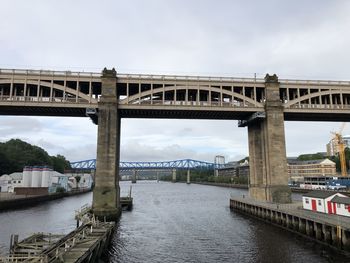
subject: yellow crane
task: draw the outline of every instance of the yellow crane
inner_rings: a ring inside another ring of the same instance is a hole
[[[342,135],[342,133],[345,127],[346,123],[344,121],[341,126],[338,132],[333,132],[334,137],[333,138],[334,143],[336,147],[336,149],[339,155],[340,164],[341,172],[341,176],[347,176],[347,171],[345,155],[345,148],[344,141]]]

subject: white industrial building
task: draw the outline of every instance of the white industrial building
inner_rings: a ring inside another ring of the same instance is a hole
[[[307,210],[324,213],[331,214],[341,215],[350,217],[350,197],[340,193],[329,192],[323,191],[314,191],[303,195],[303,208]]]
[[[55,171],[48,167],[43,167],[37,166],[31,167],[25,166],[22,172],[18,172],[7,175],[7,174],[0,176],[0,192],[14,192],[14,187],[35,188],[48,188],[48,192],[56,192],[58,187],[64,188],[65,191],[70,191],[77,188],[84,189],[91,189],[93,181],[90,174],[62,174]],[[77,176],[81,177],[78,184],[76,178]]]
[[[13,192],[15,187],[22,187],[22,173],[18,172],[8,175],[6,174],[0,177],[0,192]]]

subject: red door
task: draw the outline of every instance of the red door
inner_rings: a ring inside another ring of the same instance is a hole
[[[313,200],[311,200],[312,204],[312,209],[313,211],[317,211],[316,200],[311,199]]]
[[[330,201],[327,202],[328,213],[330,214],[334,213],[332,211],[332,205]]]
[[[333,203],[333,213],[336,214],[337,214],[337,209],[336,211],[337,207],[336,209],[336,203]]]

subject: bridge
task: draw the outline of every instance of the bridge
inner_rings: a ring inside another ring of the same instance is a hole
[[[150,162],[124,162],[120,161],[119,170],[143,170],[152,169],[150,170],[159,169],[165,170],[172,169],[195,169],[199,168],[212,169],[217,169],[222,167],[225,165],[190,159],[183,159],[179,160],[168,161]],[[90,160],[85,160],[73,162],[70,163],[73,169],[84,170],[91,170],[96,169],[96,159],[88,159]]]
[[[172,173],[172,181],[176,183],[176,178],[177,170],[187,170],[187,184],[191,183],[191,170],[196,169],[211,169],[215,171],[220,168],[224,167],[224,164],[213,163],[202,161],[195,160],[191,159],[183,159],[179,160],[168,161],[150,162],[120,162],[119,167],[119,172],[126,171],[133,171],[132,182],[136,184],[137,176],[138,171],[151,171],[156,173],[157,179],[159,179],[159,172],[168,171],[170,170]],[[70,162],[72,169],[83,170],[96,170],[96,159],[89,159],[91,160],[86,160],[74,162]]]
[[[219,119],[239,120],[239,127],[248,127],[248,138],[250,162],[250,178],[249,193],[254,199],[281,203],[290,203],[290,191],[287,185],[288,178],[287,172],[284,125],[284,120],[315,121],[347,121],[350,116],[350,81],[298,80],[279,79],[276,75],[267,74],[265,78],[236,78],[132,74],[118,74],[114,69],[110,70],[105,69],[100,73],[94,73],[63,71],[0,69],[0,115],[72,116],[89,116],[98,126],[98,134],[96,172],[96,181],[93,198],[93,210],[97,217],[117,218],[120,211],[118,174],[119,170],[120,134],[121,118]]]
[[[127,74],[118,74],[115,71],[119,117],[124,118],[165,118],[245,120],[253,113],[265,111],[266,93],[265,80],[258,78],[239,78],[163,75]],[[102,93],[102,73],[39,70],[0,69],[0,114],[5,115],[67,116],[75,116],[82,117],[97,114]],[[350,81],[300,80],[280,79],[277,94],[284,107],[284,120],[317,121],[346,121],[349,116],[350,102]]]

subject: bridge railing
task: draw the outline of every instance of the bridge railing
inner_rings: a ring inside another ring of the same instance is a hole
[[[47,103],[45,102],[56,103],[94,103],[82,98],[70,97],[47,97],[27,96],[16,96],[0,95],[0,101],[4,101],[25,102],[40,102]],[[92,99],[99,101],[100,97]]]
[[[325,80],[304,80],[286,79],[281,79],[279,80],[281,84],[281,85],[286,84],[299,84],[304,85],[302,84],[313,85],[350,85],[350,81],[343,81]]]
[[[297,109],[350,109],[350,105],[348,105],[342,104],[344,105],[338,104],[331,104],[333,105],[327,104],[294,104],[286,108]]]
[[[196,76],[174,75],[161,75],[154,74],[156,75],[150,74],[126,74],[120,73],[122,74],[117,74],[117,78],[134,79],[157,80],[176,81],[207,81],[228,82],[249,82],[253,83],[258,82],[264,82],[264,79],[260,78],[250,78],[222,77],[200,76]]]
[[[30,75],[51,76],[71,76],[92,77],[101,77],[101,73],[90,72],[78,71],[60,71],[42,70],[38,70],[18,69],[0,69],[0,74],[2,73],[3,74]]]

